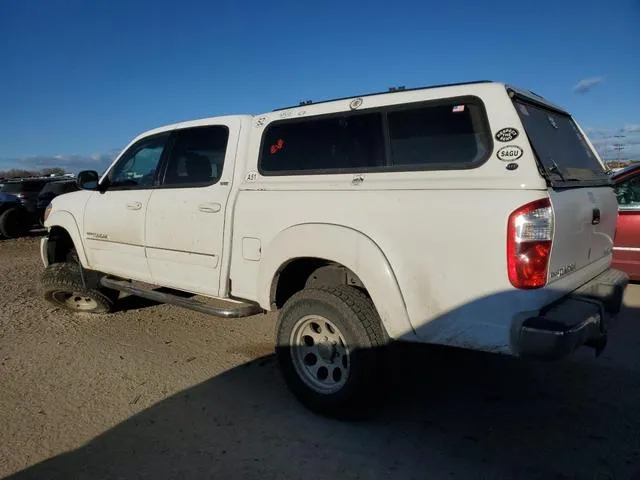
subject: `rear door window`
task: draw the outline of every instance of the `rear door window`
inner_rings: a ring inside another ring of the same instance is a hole
[[[162,187],[201,187],[213,185],[219,181],[222,174],[229,136],[229,127],[221,125],[211,125],[191,128],[180,130],[175,133],[175,142],[168,159]]]
[[[567,183],[610,184],[610,179],[574,122],[569,115],[539,106],[521,99],[515,99],[516,109],[540,164],[552,182]]]

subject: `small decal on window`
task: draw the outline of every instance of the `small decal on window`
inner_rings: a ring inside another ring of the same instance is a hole
[[[514,145],[508,145],[499,149],[496,154],[499,159],[503,161],[513,161],[519,159],[523,154],[523,149],[518,146]]]
[[[495,135],[496,140],[503,142],[509,142],[513,140],[518,137],[519,133],[517,129],[510,127],[500,129]]]
[[[275,154],[284,147],[284,140],[280,139],[278,139],[276,143],[270,147],[270,152],[271,154]]]
[[[465,106],[463,105],[457,105],[453,107],[452,112],[455,113],[462,112],[465,110]]]

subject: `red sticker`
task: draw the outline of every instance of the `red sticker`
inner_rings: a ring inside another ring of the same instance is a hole
[[[271,154],[273,154],[277,153],[277,151],[283,148],[284,144],[284,140],[280,139],[278,139],[276,143],[276,144],[271,146],[270,149]]]

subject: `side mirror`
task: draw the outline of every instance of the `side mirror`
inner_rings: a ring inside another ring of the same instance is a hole
[[[99,185],[98,184],[99,180],[99,176],[97,172],[92,170],[86,170],[78,173],[77,177],[76,182],[79,188],[85,190],[98,190]]]

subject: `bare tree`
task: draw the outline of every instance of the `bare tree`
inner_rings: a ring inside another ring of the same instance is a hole
[[[40,176],[61,175],[67,173],[64,168],[56,167],[50,167],[37,171],[33,171],[22,169],[10,169],[6,171],[0,171],[0,178],[10,179],[15,178],[36,176]]]

